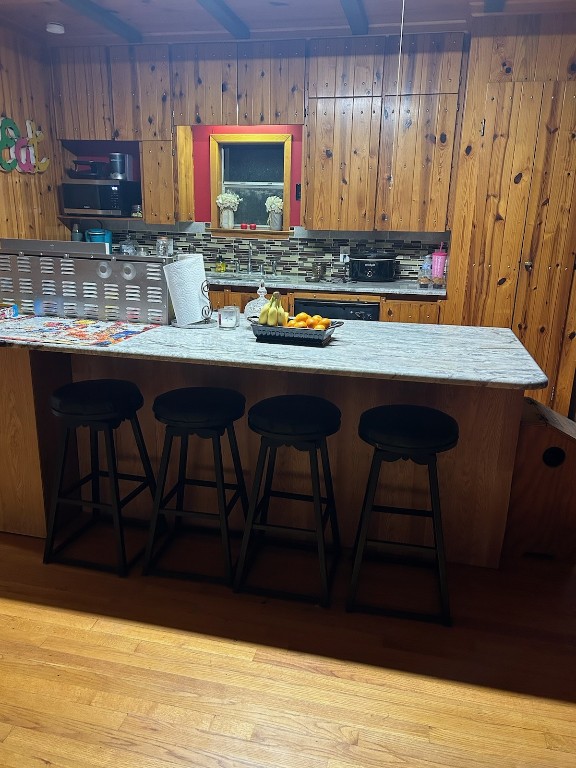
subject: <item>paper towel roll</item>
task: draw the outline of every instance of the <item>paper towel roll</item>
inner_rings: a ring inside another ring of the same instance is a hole
[[[209,299],[202,289],[206,279],[203,257],[201,254],[188,254],[186,259],[167,264],[163,267],[178,326],[183,326],[199,322],[205,319],[208,314],[210,304]]]

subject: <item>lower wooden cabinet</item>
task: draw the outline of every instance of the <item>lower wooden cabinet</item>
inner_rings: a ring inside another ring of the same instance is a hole
[[[304,292],[281,293],[281,304],[290,314],[294,316],[294,300],[299,298],[351,303],[356,302],[375,302],[380,304],[379,320],[386,322],[423,323],[438,324],[440,320],[440,301],[408,300],[397,299],[391,300],[376,295],[366,294],[338,293]],[[249,291],[227,287],[220,290],[210,290],[210,297],[213,309],[227,305],[239,306],[242,312],[248,302],[257,298],[256,289]],[[267,295],[272,295],[270,290]]]
[[[416,301],[394,300],[381,299],[380,306],[380,321],[389,322],[418,323],[438,324],[440,315],[440,302],[436,301]]]

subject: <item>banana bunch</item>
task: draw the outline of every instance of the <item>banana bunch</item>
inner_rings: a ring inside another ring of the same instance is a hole
[[[279,292],[277,291],[273,293],[271,300],[265,304],[260,313],[258,321],[260,325],[275,326],[283,326],[287,325],[289,317],[288,313],[282,306]]]

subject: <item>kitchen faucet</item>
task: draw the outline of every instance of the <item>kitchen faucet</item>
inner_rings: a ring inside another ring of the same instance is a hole
[[[253,246],[252,242],[248,242],[248,258],[247,271],[249,275],[252,271],[252,262]]]

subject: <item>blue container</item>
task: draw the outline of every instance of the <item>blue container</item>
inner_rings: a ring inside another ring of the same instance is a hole
[[[85,231],[85,235],[86,241],[91,242],[101,242],[105,243],[112,244],[112,232],[108,230],[102,229],[90,229]]]

